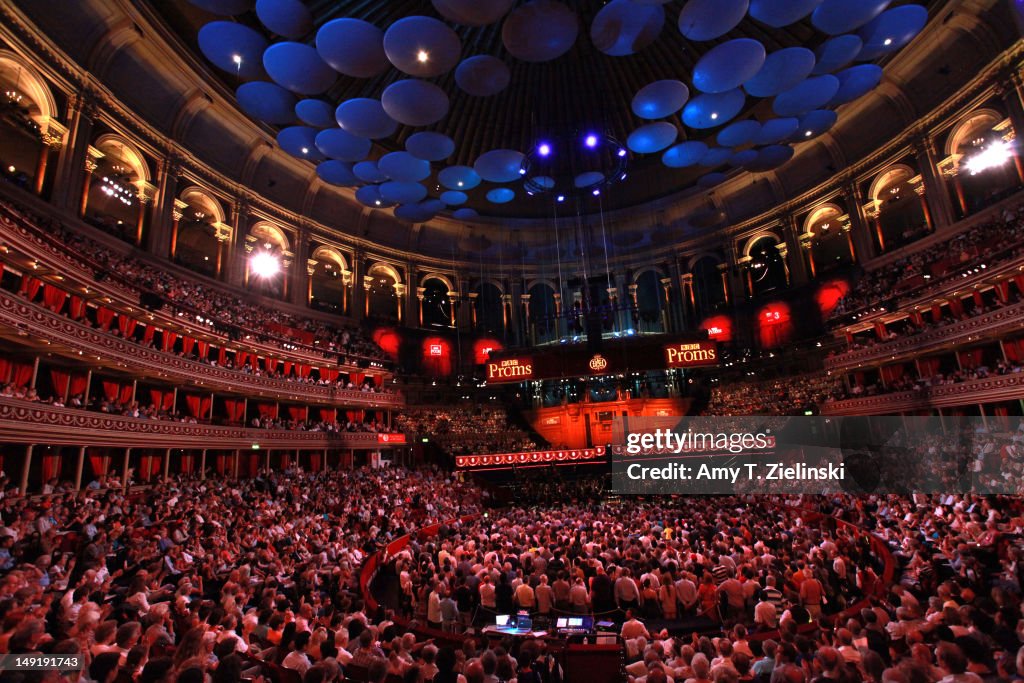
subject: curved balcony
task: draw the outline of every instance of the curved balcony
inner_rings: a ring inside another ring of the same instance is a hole
[[[981,339],[1000,337],[1024,327],[1024,301],[987,313],[928,330],[922,333],[876,344],[870,347],[848,351],[825,360],[825,369],[832,372],[849,370],[878,363],[888,362],[912,355],[922,355],[940,348],[975,342]]]
[[[960,383],[936,385],[919,389],[826,402],[820,407],[823,415],[883,415],[904,412],[990,403],[1024,398],[1024,372],[1004,375],[996,375]]]
[[[365,432],[323,432],[256,429],[136,418],[30,402],[0,396],[0,443],[39,443],[57,446],[63,445],[140,448],[223,449],[250,449],[255,444],[264,449],[315,450],[332,449],[379,449],[405,445],[405,440],[396,435]]]
[[[404,398],[398,393],[370,393],[246,374],[236,370],[192,361],[177,355],[142,346],[101,332],[4,291],[0,291],[0,325],[16,330],[18,336],[32,336],[59,347],[63,347],[78,355],[103,355],[151,377],[190,385],[201,384],[206,389],[227,391],[243,395],[269,397],[285,400],[350,406],[393,407],[404,404]]]

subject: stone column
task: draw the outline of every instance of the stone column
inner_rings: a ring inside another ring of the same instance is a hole
[[[146,243],[148,252],[165,259],[172,256],[171,248],[172,242],[176,242],[177,223],[180,219],[181,213],[176,206],[177,178],[180,169],[177,161],[173,156],[164,159],[161,165],[151,228]],[[179,218],[174,218],[176,212]]]
[[[70,105],[65,139],[57,164],[57,168],[54,179],[53,203],[59,207],[76,211],[80,205],[81,195],[80,191],[85,181],[86,164],[96,110],[95,95],[88,91],[81,91],[74,96]]]
[[[874,243],[870,236],[868,225],[863,206],[864,202],[862,193],[856,183],[850,183],[846,190],[846,196],[848,212],[851,224],[852,241],[855,246],[857,254],[861,263],[871,260],[877,255]]]
[[[933,139],[926,135],[919,135],[913,142],[924,185],[924,195],[929,211],[934,229],[940,229],[955,222],[955,217],[946,182],[938,169],[937,158]]]

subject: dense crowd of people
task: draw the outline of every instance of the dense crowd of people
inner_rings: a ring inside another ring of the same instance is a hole
[[[802,415],[808,410],[812,410],[841,391],[842,384],[840,378],[821,372],[811,374],[761,381],[739,382],[713,386],[708,403],[701,413],[711,416],[742,415]]]
[[[881,305],[887,300],[914,292],[923,293],[929,288],[938,286],[952,277],[958,277],[969,268],[987,268],[997,263],[1020,256],[1024,251],[1024,206],[1008,207],[988,221],[976,225],[948,240],[943,240],[864,274],[850,293],[841,300],[830,316],[834,321],[853,313]]]
[[[505,408],[499,405],[470,404],[459,406],[408,408],[395,416],[395,427],[416,437],[430,438],[452,455],[517,452],[534,450],[539,446],[522,428],[512,423]]]
[[[311,335],[314,343],[305,346],[326,356],[338,355],[353,358],[384,359],[385,353],[356,327],[340,328],[312,318],[299,318],[277,308],[245,301],[227,292],[191,279],[186,280],[135,258],[123,256],[76,231],[71,230],[55,219],[37,215],[4,201],[3,207],[8,215],[30,228],[43,231],[63,250],[83,267],[111,277],[130,289],[135,297],[144,292],[158,296],[183,315],[189,313],[191,325],[203,326],[244,339],[277,346],[296,345],[303,343],[281,331],[290,329]]]

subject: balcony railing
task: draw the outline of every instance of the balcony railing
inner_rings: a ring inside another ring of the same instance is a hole
[[[144,448],[221,449],[251,449],[255,443],[261,449],[319,450],[326,449],[376,449],[405,445],[404,440],[394,441],[390,437],[398,436],[364,432],[326,432],[255,429],[137,418],[88,411],[4,397],[0,397],[0,442],[33,444]]]
[[[973,317],[930,329],[915,335],[905,336],[886,342],[880,342],[865,348],[848,351],[826,359],[825,369],[833,372],[851,370],[860,367],[888,362],[912,355],[923,355],[938,348],[975,342],[984,339],[1001,337],[1011,332],[1024,328],[1024,301]]]
[[[101,354],[116,362],[121,362],[151,378],[191,385],[202,383],[204,390],[219,390],[243,395],[346,406],[399,406],[405,402],[399,393],[374,393],[303,383],[247,374],[237,370],[196,362],[177,355],[142,346],[96,330],[4,291],[0,291],[0,323],[26,334],[90,355]]]
[[[826,402],[821,405],[821,413],[827,415],[884,415],[904,412],[973,405],[1020,399],[1024,398],[1024,372],[1004,375],[992,375],[988,377],[959,383],[937,385],[918,389]]]

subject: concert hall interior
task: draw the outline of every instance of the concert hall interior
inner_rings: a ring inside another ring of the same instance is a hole
[[[1024,681],[1024,148],[1024,1],[1010,0],[0,0],[0,683],[740,683],[978,683]]]

